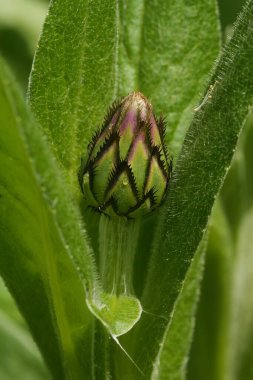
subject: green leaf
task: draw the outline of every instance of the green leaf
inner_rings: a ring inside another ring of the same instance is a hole
[[[106,108],[116,96],[132,90],[141,90],[152,100],[155,110],[166,113],[168,119],[172,151],[177,159],[179,147],[185,135],[187,125],[192,116],[195,102],[218,46],[215,16],[215,4],[208,1],[203,2],[179,3],[168,6],[167,2],[161,0],[154,5],[146,2],[129,1],[126,6],[122,1],[118,10],[116,2],[89,1],[78,1],[73,5],[67,1],[59,0],[52,3],[35,62],[30,89],[30,104],[41,123],[53,147],[58,160],[66,170],[74,192],[79,193],[76,177],[80,158],[85,152],[85,145],[91,133],[102,120]],[[171,313],[193,256],[202,237],[213,203],[231,159],[241,124],[252,101],[252,86],[249,63],[252,52],[252,40],[249,15],[252,10],[251,2],[238,26],[236,33],[224,53],[210,84],[214,86],[213,90],[207,88],[203,103],[196,114],[183,146],[171,185],[168,201],[164,207],[153,250],[147,278],[145,274],[145,261],[139,278],[147,281],[141,301],[146,311],[168,317]],[[147,376],[152,372],[152,364],[159,349],[159,344],[167,327],[166,319],[144,314],[137,326],[122,341],[126,343],[128,351]],[[123,358],[117,361],[117,371],[138,378],[139,374]],[[210,47],[210,57],[206,52],[206,46]],[[139,252],[143,259],[145,253],[143,249]],[[142,293],[143,287],[139,286],[138,293]]]
[[[119,87],[118,91],[120,96],[134,90],[142,91],[151,101],[157,114],[163,114],[167,122],[167,143],[175,161],[189,124],[193,116],[193,110],[198,101],[199,93],[203,91],[203,87],[213,62],[219,51],[219,39],[216,1],[188,1],[180,0],[176,2],[161,0],[155,2],[130,0],[126,2],[120,2],[120,33],[119,56]]]
[[[29,93],[29,100],[35,115],[41,124],[53,147],[56,157],[65,169],[73,186],[73,191],[79,195],[80,191],[77,182],[77,174],[80,164],[81,157],[86,154],[87,146],[92,134],[102,122],[107,108],[117,96],[116,89],[118,73],[117,63],[118,59],[117,3],[113,0],[106,1],[100,0],[93,1],[79,0],[72,2],[68,0],[52,1],[36,54],[32,72]]]
[[[0,116],[1,128],[1,200],[0,204],[4,222],[0,227],[2,253],[0,258],[1,273],[29,324],[34,336],[55,376],[80,377],[82,373],[91,372],[93,363],[91,359],[92,352],[91,337],[93,332],[91,326],[91,316],[85,303],[85,298],[90,311],[101,320],[108,330],[115,338],[129,330],[139,320],[142,309],[137,299],[130,297],[120,296],[116,298],[101,292],[97,279],[96,271],[84,232],[80,225],[80,216],[71,199],[72,195],[41,134],[37,125],[31,117],[14,85],[13,81],[2,64],[0,82],[1,95],[0,101],[3,111]],[[46,318],[41,318],[38,329],[37,320],[42,313]],[[44,331],[50,331],[45,340]],[[18,277],[22,271],[22,284]],[[29,303],[34,298],[33,307]]]
[[[151,99],[155,112],[164,114],[167,121],[167,142],[175,160],[186,132],[189,122],[192,118],[199,94],[202,89],[213,61],[219,50],[219,39],[217,13],[215,2],[196,2],[186,3],[181,1],[169,4],[165,1],[159,1],[155,4],[142,1],[130,1],[120,6],[121,25],[120,54],[119,59],[121,76],[120,77],[119,91],[120,95],[133,90],[140,90]],[[165,336],[164,339],[166,348],[164,353],[160,353],[164,359],[160,369],[160,375],[170,368],[170,376],[182,374],[185,367],[191,339],[193,320],[198,294],[199,279],[193,277],[197,273],[202,274],[202,261],[196,259],[196,263],[182,291],[182,300],[178,312],[172,322],[174,328],[170,330],[169,325],[167,341]],[[143,289],[143,284],[146,280],[147,259],[152,240],[153,232],[158,222],[159,214],[153,220],[145,222],[142,228],[136,263],[136,284],[139,294]],[[180,323],[185,326],[191,325],[188,331],[189,337],[176,346],[174,343],[177,327]],[[149,333],[145,331],[136,350],[137,354],[131,354],[135,359],[145,351],[144,335]],[[166,323],[167,315],[160,310],[153,317],[153,324],[158,321]],[[122,340],[123,344],[128,341],[129,351],[132,346],[131,339],[137,339],[131,336]],[[126,364],[123,359],[122,368],[119,377],[126,374]],[[169,350],[173,350],[173,357],[170,361],[166,354]],[[151,294],[151,300],[158,295],[164,296],[157,287],[157,295]],[[185,307],[188,300],[189,310]],[[171,282],[167,276],[168,286]],[[144,307],[144,315],[146,310],[151,310]],[[161,280],[157,280],[158,287]],[[149,360],[144,364],[145,368]],[[162,319],[158,316],[162,315]]]
[[[18,311],[14,302],[9,293],[0,279],[0,339],[1,343],[0,348],[0,378],[5,379],[18,380],[22,375],[28,380],[41,380],[50,379],[48,372],[43,364],[38,350],[29,333],[21,316]]]
[[[152,102],[157,113],[164,113],[168,122],[168,141],[175,157],[183,140],[187,126],[193,115],[193,109],[213,61],[218,54],[219,44],[215,1],[200,1],[185,5],[182,0],[173,5],[168,6],[166,1],[160,0],[155,5],[144,1],[129,0],[126,4],[122,2],[95,0],[89,2],[78,0],[74,7],[68,0],[53,1],[43,30],[32,71],[29,92],[29,100],[33,110],[53,145],[57,157],[70,174],[73,182],[80,164],[80,157],[86,153],[86,146],[92,134],[101,123],[107,109],[114,100],[134,90],[142,91]]]
[[[72,187],[72,191],[79,198],[81,193],[77,181],[77,174],[80,164],[80,158],[86,153],[87,143],[87,138],[102,121],[108,105],[115,99],[118,70],[117,63],[118,36],[117,38],[118,7],[114,1],[107,2],[101,1],[92,2],[80,1],[72,7],[69,1],[63,0],[52,2],[36,55],[29,92],[29,98],[32,109],[44,130],[59,162],[64,167]],[[116,299],[102,293],[99,302],[93,294],[91,287],[88,298],[88,305],[93,314],[101,319],[103,323],[113,335],[118,336],[129,330],[140,317],[141,309],[139,302],[133,298],[120,297]],[[115,305],[105,312],[101,312],[101,305]],[[114,304],[121,305],[121,314],[114,312],[119,307]],[[89,213],[86,217],[88,228],[90,228]],[[58,54],[50,53],[59,47]],[[97,32],[94,40],[94,29]],[[130,313],[128,319],[126,310]]]
[[[30,84],[29,98],[32,108],[53,146],[57,158],[66,169],[74,190],[79,192],[76,182],[76,173],[80,164],[80,157],[85,154],[87,142],[91,134],[102,121],[105,110],[114,99],[134,90],[140,90],[152,100],[155,111],[162,112],[167,116],[169,127],[169,139],[175,157],[184,137],[187,125],[192,116],[199,92],[203,87],[203,81],[206,77],[214,59],[218,52],[218,39],[215,2],[201,1],[186,4],[180,1],[177,5],[169,4],[163,0],[154,5],[143,1],[130,1],[125,4],[119,2],[119,10],[116,2],[88,1],[78,1],[78,7],[73,8],[68,1],[59,0],[52,3],[36,56]],[[138,283],[143,279],[146,266],[141,263],[141,270],[138,274]],[[90,232],[90,214],[86,213],[87,228]],[[93,245],[96,249],[96,234],[92,234]],[[146,250],[142,248],[143,256]]]
[[[15,83],[1,60],[0,65],[0,102],[1,106],[0,121],[1,130],[0,137],[0,210],[1,217],[0,226],[0,271],[11,293],[15,298],[20,310],[25,317],[36,341],[51,371],[55,378],[80,377],[86,372],[91,372],[91,360],[84,360],[85,355],[90,359],[91,351],[91,334],[90,329],[91,317],[85,304],[85,294],[83,286],[70,259],[74,255],[80,258],[83,276],[87,284],[93,289],[93,264],[89,250],[83,239],[84,233],[80,227],[79,216],[67,192],[67,187],[47,145],[16,88]]]
[[[253,280],[252,245],[253,201],[252,197],[253,183],[252,169],[253,157],[252,152],[253,130],[252,115],[248,121],[245,129],[242,134],[239,147],[233,160],[233,164],[225,181],[219,201],[219,208],[217,207],[213,216],[207,253],[207,265],[204,279],[202,296],[198,312],[197,323],[189,368],[189,379],[202,379],[205,374],[205,379],[252,379],[253,371],[252,361],[253,333],[253,319],[252,286]]]
[[[163,210],[163,220],[158,226],[148,272],[146,279],[146,284],[141,301],[143,309],[157,315],[171,315],[177,297],[194,254],[206,228],[215,198],[221,186],[231,161],[241,127],[253,101],[253,80],[251,60],[253,52],[253,33],[252,20],[253,4],[250,0],[238,20],[234,34],[224,50],[210,81],[213,86],[211,97],[204,97],[205,101],[197,112],[187,133],[172,179],[169,194]],[[152,370],[152,360],[155,356],[167,324],[162,318],[158,319],[144,313],[142,319],[129,333],[126,347],[147,377]],[[210,87],[205,91],[210,95]],[[130,374],[134,378],[139,375]]]
[[[199,289],[202,277],[207,239],[204,237],[199,246],[185,279],[183,286],[175,304],[173,316],[167,327],[156,361],[152,375],[152,380],[167,380],[169,375],[169,380],[185,379],[188,356],[193,333],[193,327],[195,323],[195,316],[199,294]]]

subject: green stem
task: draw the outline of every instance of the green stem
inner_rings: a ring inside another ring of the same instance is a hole
[[[120,294],[124,294],[128,295],[133,294],[133,287],[132,283],[133,271],[134,257],[138,239],[140,223],[138,219],[134,220],[129,220],[123,217],[117,217],[109,219],[107,216],[102,215],[100,219],[99,232],[99,267],[102,284],[104,291],[118,295]]]

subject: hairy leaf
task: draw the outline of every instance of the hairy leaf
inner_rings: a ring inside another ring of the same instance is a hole
[[[86,371],[91,371],[91,361],[83,360],[86,349],[90,355],[90,326],[91,318],[85,303],[85,295],[83,286],[70,259],[73,254],[80,257],[86,283],[93,284],[93,266],[87,246],[84,242],[78,215],[66,191],[66,186],[42,135],[37,125],[31,117],[12,78],[1,60],[0,65],[0,102],[1,106],[0,121],[1,130],[0,137],[0,252],[0,272],[28,323],[34,338],[38,344],[49,367],[56,378],[79,377]]]
[[[167,142],[175,160],[178,154],[188,126],[193,116],[193,111],[213,62],[219,51],[219,33],[217,33],[217,10],[215,1],[173,1],[159,0],[155,2],[130,0],[126,2],[120,2],[120,30],[119,63],[120,72],[119,79],[119,94],[123,95],[134,90],[140,90],[151,100],[156,112],[164,115],[168,125]]]
[[[204,375],[208,379],[222,379],[227,378],[235,380],[243,379],[247,380],[252,378],[253,373],[252,358],[253,336],[253,304],[251,299],[253,275],[252,268],[252,195],[253,186],[252,167],[253,157],[252,152],[253,130],[252,115],[241,137],[239,147],[234,158],[232,166],[224,184],[216,211],[212,218],[212,224],[207,253],[207,262],[200,305],[197,318],[197,327],[194,340],[189,368],[189,379],[202,379]]]
[[[80,164],[81,157],[86,154],[87,145],[93,133],[102,122],[107,109],[117,95],[116,90],[118,71],[117,60],[118,39],[117,24],[117,6],[114,0],[105,1],[101,0],[92,1],[84,0],[78,0],[74,2],[67,0],[53,0],[51,4],[36,54],[32,72],[29,93],[29,100],[35,115],[41,124],[53,147],[57,158],[68,174],[74,190],[79,194],[79,189],[77,181],[77,174]]]
[[[40,43],[32,76],[29,96],[32,107],[49,138],[58,160],[66,170],[74,192],[78,192],[76,176],[81,155],[85,152],[85,145],[91,133],[102,120],[105,110],[113,98],[133,90],[142,90],[153,102],[154,107],[159,112],[164,112],[168,119],[170,145],[176,158],[187,127],[187,123],[192,117],[195,100],[210,66],[210,61],[217,50],[218,39],[215,27],[215,4],[211,2],[178,2],[174,5],[161,0],[154,5],[146,2],[131,1],[124,3],[93,1],[79,1],[74,5],[65,0],[53,1]],[[166,319],[172,312],[188,268],[203,234],[214,200],[230,162],[242,122],[252,101],[252,85],[249,62],[252,52],[252,40],[250,18],[252,7],[251,1],[238,25],[235,35],[225,50],[208,88],[187,135],[174,174],[167,203],[164,207],[153,247],[151,264],[146,278],[145,274],[146,264],[142,267],[140,278],[146,284],[142,298],[144,309],[154,314],[167,317],[158,319],[150,314],[144,314],[137,326],[124,341],[130,354],[147,375],[152,372],[152,364],[157,354],[160,342],[167,327]],[[117,365],[120,373],[129,373],[137,378],[140,374],[134,371],[134,367],[122,360]],[[140,254],[143,259],[146,250],[141,249]],[[140,296],[144,288],[138,285]],[[210,47],[208,59],[206,46]],[[197,25],[201,17],[201,29]]]
[[[78,11],[65,0],[52,1],[52,3],[37,53],[31,79],[29,98],[32,108],[54,147],[57,158],[67,170],[70,176],[70,180],[78,193],[76,175],[81,155],[85,154],[87,139],[101,122],[105,111],[112,99],[134,90],[140,90],[152,100],[155,111],[164,113],[168,120],[168,128],[170,145],[173,149],[174,157],[178,154],[179,146],[184,137],[188,122],[192,116],[197,97],[219,48],[215,2],[201,1],[186,4],[180,1],[176,5],[162,0],[153,5],[143,1],[116,2],[86,1],[78,2]],[[145,264],[141,263],[141,271],[138,271],[138,287],[145,275]],[[144,259],[145,250],[142,246],[146,239],[146,235],[140,242],[140,255]],[[86,228],[90,228],[90,218],[88,213],[86,218],[89,222]],[[96,242],[93,233],[94,247]]]
[[[152,380],[167,380],[169,375],[170,380],[185,379],[188,358],[193,332],[193,327],[195,323],[195,315],[199,293],[199,287],[202,277],[206,245],[207,240],[205,237],[201,242],[196,253],[191,266],[186,276],[181,292],[178,297],[174,310],[173,317],[167,327],[156,361],[152,375]]]
[[[241,127],[253,101],[253,81],[251,59],[253,52],[253,31],[252,20],[253,4],[250,0],[239,18],[233,36],[225,48],[210,81],[211,87],[207,88],[203,103],[196,113],[183,145],[172,180],[168,198],[163,211],[164,218],[157,231],[145,287],[141,300],[144,310],[148,310],[157,315],[171,315],[175,301],[181,288],[184,278],[207,224],[215,198],[220,188],[231,161]],[[129,343],[129,351],[135,358],[139,367],[146,370],[146,377],[150,373],[152,366],[152,361],[167,324],[163,319],[156,319],[144,314],[139,323],[128,335],[129,342],[134,340],[134,344]]]

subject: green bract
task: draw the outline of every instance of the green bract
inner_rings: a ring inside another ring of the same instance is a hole
[[[157,120],[152,111],[152,107],[144,95],[139,92],[135,92],[130,94],[120,102],[112,106],[105,120],[102,128],[96,133],[88,147],[87,157],[83,160],[79,176],[80,184],[88,206],[111,216],[117,215],[131,217],[137,217],[143,215],[157,207],[163,199],[167,190],[172,166],[172,162],[168,159],[164,142],[164,136],[165,130],[162,118]]]

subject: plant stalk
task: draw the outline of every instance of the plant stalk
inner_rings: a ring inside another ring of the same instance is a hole
[[[99,266],[101,281],[104,291],[118,295],[122,294],[129,295],[134,295],[132,280],[133,276],[133,271],[134,257],[138,240],[140,223],[139,219],[130,220],[124,217],[119,217],[109,218],[105,215],[101,215],[99,229]]]

